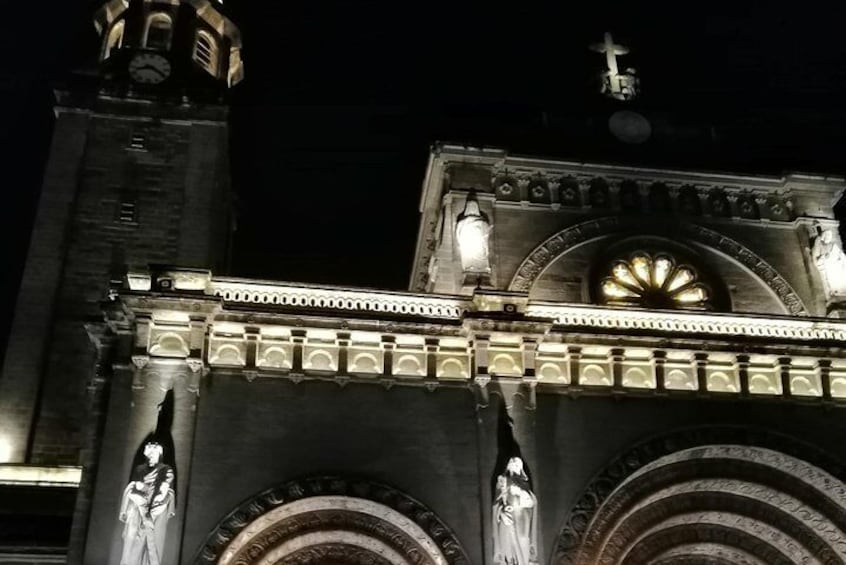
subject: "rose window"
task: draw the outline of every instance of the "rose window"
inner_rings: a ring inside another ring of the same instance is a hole
[[[641,306],[649,308],[674,309],[708,309],[711,296],[708,288],[698,280],[698,275],[692,267],[684,265],[678,265],[672,257],[665,255],[652,255],[640,252],[635,254],[628,260],[616,260],[611,267],[611,275],[603,279],[600,284],[601,299],[607,304]]]

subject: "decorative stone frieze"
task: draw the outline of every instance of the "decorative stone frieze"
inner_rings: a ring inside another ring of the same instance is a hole
[[[725,184],[728,177],[717,176],[704,182],[693,182],[695,175],[679,172],[677,177],[656,174],[650,175],[648,170],[606,171],[603,166],[601,174],[568,170],[564,171],[541,170],[531,173],[526,169],[503,169],[493,174],[496,204],[505,206],[528,205],[558,209],[562,206],[575,207],[588,211],[594,208],[604,208],[623,213],[677,213],[694,218],[703,215],[713,218],[724,218],[728,220],[789,222],[793,220],[795,207],[791,190],[785,187],[787,181],[763,184],[759,178],[750,180],[743,186]],[[557,191],[561,187],[565,187],[563,192]]]
[[[243,375],[249,379],[283,377],[297,381],[312,379],[428,387],[485,385],[490,381],[530,386],[533,391],[568,394],[701,395],[762,399],[788,397],[798,402],[846,402],[846,356],[841,348],[846,339],[846,321],[802,317],[762,316],[573,305],[529,300],[526,293],[478,290],[472,298],[375,292],[364,290],[302,287],[211,278],[204,295],[176,289],[149,299],[132,291],[120,298],[135,317],[132,355],[138,387],[145,384],[149,366],[180,362],[194,389],[207,370]],[[272,294],[278,286],[282,295],[298,296],[298,305],[263,307],[260,314],[249,309],[260,292]],[[301,312],[299,304],[322,301],[324,306]],[[425,305],[424,313],[413,315],[407,311],[409,304]],[[365,305],[378,305],[382,312],[375,321]],[[216,295],[217,307],[210,308],[208,295]],[[200,305],[208,314],[194,315]],[[347,309],[362,304],[358,314]]]
[[[438,318],[457,318],[468,306],[468,300],[427,295],[370,291],[360,291],[337,288],[325,288],[283,283],[251,283],[222,279],[210,281],[206,293],[220,297],[226,302],[258,304],[272,306],[297,307],[319,310],[343,310],[362,313],[366,312]]]

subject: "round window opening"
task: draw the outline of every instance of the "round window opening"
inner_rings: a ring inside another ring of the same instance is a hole
[[[611,263],[610,274],[600,281],[600,299],[605,304],[616,305],[638,306],[653,309],[678,309],[701,310],[711,309],[712,294],[709,288],[700,281],[697,271],[692,266],[680,264],[671,256],[666,254],[651,254],[643,252],[636,252],[628,259],[617,259]]]

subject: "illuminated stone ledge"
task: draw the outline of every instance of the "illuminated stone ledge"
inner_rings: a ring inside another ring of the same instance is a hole
[[[59,550],[53,550],[41,548],[34,550],[31,548],[4,548],[0,547],[0,563],[11,564],[15,565],[20,564],[34,565],[39,564],[58,564],[65,565],[67,562],[66,552]]]
[[[645,330],[689,334],[704,334],[720,336],[734,336],[776,338],[794,340],[831,340],[846,341],[846,323],[828,320],[792,317],[763,317],[739,314],[722,314],[651,311],[630,309],[566,305],[534,302],[528,305],[526,312],[529,316],[552,319],[558,325],[588,328],[603,328],[625,330]]]
[[[482,148],[445,144],[437,147],[435,155],[443,168],[456,164],[491,165],[495,175],[508,175],[518,178],[548,178],[571,177],[582,181],[598,177],[616,181],[629,179],[646,184],[663,184],[669,187],[691,186],[702,193],[714,188],[722,188],[730,192],[747,191],[754,193],[778,195],[811,193],[835,196],[842,193],[846,181],[844,177],[794,173],[783,175],[754,175],[672,169],[660,169],[540,158],[511,154],[504,149]]]
[[[74,488],[78,487],[81,479],[82,467],[51,467],[10,464],[0,464],[0,485],[21,486],[59,487]]]
[[[465,310],[470,309],[471,301],[455,297],[446,297],[374,290],[362,290],[287,284],[283,283],[257,283],[213,278],[206,292],[221,297],[226,301],[308,308],[384,313],[440,318],[459,318]]]
[[[688,334],[774,338],[793,340],[833,340],[846,341],[846,323],[832,320],[791,317],[639,310],[635,309],[560,304],[529,301],[523,312],[528,316],[553,320],[555,324],[588,329],[644,330]],[[477,294],[475,300],[459,297],[324,287],[314,287],[281,283],[257,283],[212,279],[206,292],[222,298],[227,302],[276,305],[302,308],[406,315],[459,320],[465,312],[478,311],[487,294],[483,291]]]
[[[150,375],[199,374],[179,369],[184,359],[191,371],[200,366],[250,380],[257,378],[303,380],[333,380],[341,384],[352,381],[392,386],[400,384],[432,388],[442,385],[484,385],[489,381],[539,386],[544,392],[613,394],[628,393],[680,395],[705,393],[717,396],[761,398],[791,397],[800,400],[846,401],[846,359],[836,356],[826,357],[802,345],[777,349],[778,353],[738,352],[730,343],[710,342],[704,349],[668,342],[662,347],[649,346],[654,340],[631,337],[626,345],[611,345],[584,333],[573,342],[567,334],[555,329],[544,335],[495,331],[471,336],[411,334],[238,322],[228,319],[209,322],[205,345],[187,348],[190,330],[185,327],[185,339],[177,339],[179,329],[157,327],[154,322],[138,334],[150,336],[142,362],[135,364]],[[192,351],[205,351],[205,358],[192,358]]]
[[[472,297],[450,296],[362,289],[325,287],[279,282],[254,281],[243,279],[214,278],[210,274],[187,270],[171,270],[158,277],[157,282],[168,280],[167,290],[159,284],[159,290],[175,295],[194,296],[196,292],[222,299],[225,304],[242,304],[311,310],[320,315],[348,317],[352,314],[379,314],[385,317],[430,318],[459,322],[471,313],[497,311],[504,314],[550,320],[556,325],[585,330],[643,330],[681,335],[730,336],[807,341],[846,341],[846,321],[794,316],[771,316],[750,314],[644,310],[640,309],[530,301],[525,293],[480,290]],[[130,290],[144,292],[151,291],[153,277],[148,273],[130,273],[128,277]],[[173,313],[175,320],[186,315]],[[167,314],[162,312],[158,316],[163,319]]]
[[[137,385],[145,378],[142,374],[181,375],[163,366],[188,366],[190,390],[199,390],[202,368],[248,378],[316,379],[434,387],[444,384],[463,386],[483,385],[490,380],[539,386],[539,390],[569,394],[655,393],[673,395],[702,394],[757,398],[790,397],[800,400],[846,401],[846,322],[834,319],[677,311],[661,311],[530,301],[526,293],[478,289],[472,297],[448,296],[305,285],[213,277],[207,272],[169,270],[146,276],[131,275],[134,287],[153,290],[122,294],[123,307],[135,311],[133,362],[139,370]]]

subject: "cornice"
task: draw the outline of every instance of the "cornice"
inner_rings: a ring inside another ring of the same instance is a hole
[[[698,396],[729,399],[789,399],[801,403],[846,404],[846,321],[810,317],[648,310],[529,300],[527,293],[477,290],[472,297],[449,296],[214,277],[206,271],[168,269],[157,272],[131,272],[128,277],[136,291],[119,292],[109,311],[123,311],[134,332],[132,355],[139,387],[151,375],[185,374],[191,390],[198,390],[200,379],[209,370],[231,377],[329,381],[343,386],[349,382],[422,387],[468,387],[478,391],[481,404],[487,402],[489,383],[515,391],[527,389],[533,406],[536,391],[569,395]]]
[[[255,321],[258,316],[269,322],[280,316],[317,320],[346,320],[348,324],[356,320],[378,320],[378,325],[402,323],[416,326],[428,324],[460,326],[468,315],[478,312],[495,313],[499,324],[521,322],[527,317],[559,326],[586,331],[632,330],[723,339],[727,337],[760,338],[790,342],[832,341],[846,343],[846,320],[802,316],[650,310],[529,300],[526,292],[506,292],[480,289],[471,297],[329,286],[211,276],[197,282],[195,270],[168,269],[164,276],[171,282],[175,274],[183,273],[192,275],[191,290],[180,289],[178,283],[169,290],[122,291],[119,295],[124,305],[132,311],[178,311],[201,316],[212,314]],[[147,282],[139,287],[154,289],[162,277],[154,273],[129,273],[133,281],[146,278]]]
[[[785,173],[781,175],[759,175],[739,174],[728,172],[659,168],[532,157],[509,153],[505,149],[471,147],[454,145],[443,145],[438,148],[437,156],[444,162],[482,164],[489,165],[499,170],[507,169],[518,173],[543,173],[552,176],[575,176],[621,178],[670,182],[674,181],[683,184],[746,185],[765,190],[783,188],[787,185],[801,185],[807,189],[815,188],[820,191],[841,190],[846,186],[846,177],[797,173]]]

